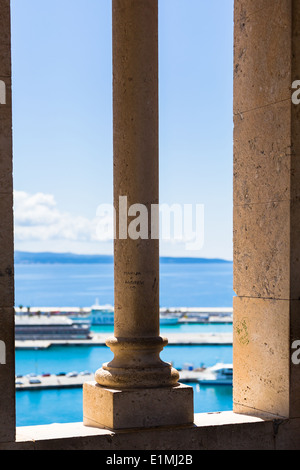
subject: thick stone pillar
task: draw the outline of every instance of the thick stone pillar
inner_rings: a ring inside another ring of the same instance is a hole
[[[11,89],[11,40],[10,17],[10,0],[0,0],[0,398],[0,442],[13,441],[15,434],[15,371],[14,348],[14,280],[13,227],[13,197],[12,174],[12,112]]]
[[[234,289],[237,295],[234,302],[234,411],[251,414],[270,414],[286,417],[300,417],[300,367],[296,349],[300,336],[300,164],[300,105],[292,100],[294,81],[300,80],[300,4],[298,0],[235,0],[234,135]]]
[[[178,384],[179,373],[160,359],[160,352],[168,341],[159,335],[159,262],[158,213],[151,211],[152,205],[157,205],[159,200],[158,147],[158,0],[113,0],[113,86],[114,146],[114,202],[116,213],[116,234],[114,246],[115,280],[115,322],[114,337],[108,340],[107,344],[114,353],[114,359],[96,372],[95,377],[97,384],[86,384],[84,391],[84,420],[87,425],[103,425],[112,429],[193,423],[193,403],[192,388]],[[130,225],[140,219],[140,228],[132,231]],[[92,409],[91,402],[98,405]]]

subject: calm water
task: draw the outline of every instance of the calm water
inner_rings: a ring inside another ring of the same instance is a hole
[[[16,265],[16,306],[59,306],[82,307],[91,306],[97,298],[100,304],[113,304],[113,265],[43,265]],[[233,294],[232,287],[232,264],[174,264],[161,266],[160,282],[161,306],[214,307],[231,307]],[[93,372],[112,357],[111,351],[105,346],[70,346],[66,347],[52,347],[46,350],[16,351],[16,373],[22,375],[29,373],[53,373],[88,370]],[[82,389],[68,389],[70,390],[25,391],[16,393],[17,418],[17,426],[82,421]],[[210,366],[218,362],[232,362],[232,346],[178,346],[168,345],[161,354],[161,358],[179,368],[188,363],[197,367],[203,364]],[[195,412],[223,411],[232,409],[232,390],[230,386],[201,386],[194,384]],[[178,330],[185,332],[201,331],[206,332],[231,331],[232,325],[187,325],[167,326],[161,329],[162,334]],[[109,335],[113,332],[110,326],[99,331],[106,331]]]
[[[16,306],[47,306],[88,307],[95,303],[96,298],[102,304],[113,304],[113,264],[100,264],[96,265],[90,264],[55,264],[51,265],[33,264],[31,265],[15,265],[16,290],[15,301]],[[211,264],[161,264],[160,271],[160,302],[162,307],[178,306],[183,307],[231,307],[233,294],[232,283],[232,263],[213,263]]]
[[[103,362],[107,362],[111,360],[113,356],[109,348],[105,346],[53,346],[46,350],[16,350],[16,373],[24,375],[31,373],[41,374],[46,373],[55,373],[75,371],[80,372],[86,370],[93,372],[101,366]],[[167,362],[172,362],[176,368],[182,368],[186,363],[193,364],[196,368],[203,364],[207,366],[211,366],[218,362],[232,362],[232,346],[219,346],[205,345],[183,346],[168,345],[161,354],[161,358]]]
[[[82,393],[81,389],[68,389],[64,390],[56,390],[34,391],[29,392],[25,391],[17,393],[16,410],[17,408],[17,426],[22,426],[46,424],[59,423],[73,423],[82,421]],[[199,413],[219,411],[227,411],[232,410],[232,388],[229,386],[201,386],[194,384],[187,384],[193,386],[194,392],[194,407],[195,413]]]

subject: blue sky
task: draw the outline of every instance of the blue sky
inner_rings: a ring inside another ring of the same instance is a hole
[[[79,253],[106,253],[112,250],[112,242],[98,242],[91,235],[98,205],[112,203],[112,123],[111,0],[13,0],[12,5],[14,171],[15,205],[15,249],[34,251],[71,251]],[[232,154],[233,0],[159,0],[160,76],[160,202],[170,204],[202,204],[204,208],[204,244],[200,250],[191,252],[181,243],[161,243],[161,255],[232,258]]]

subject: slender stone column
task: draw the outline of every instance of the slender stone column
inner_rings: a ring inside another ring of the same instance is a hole
[[[114,354],[114,359],[96,372],[95,377],[98,387],[86,385],[84,405],[85,423],[92,425],[96,423],[112,428],[138,427],[189,423],[193,421],[193,400],[191,388],[178,384],[179,374],[171,365],[160,360],[160,352],[168,341],[159,335],[159,264],[158,211],[154,213],[158,219],[153,218],[152,205],[158,205],[158,0],[113,0],[113,65],[114,151],[114,202],[116,213],[116,234],[114,247],[115,279],[115,336],[106,342]],[[108,406],[112,402],[111,413],[100,411]],[[99,404],[98,409],[91,409],[91,402]],[[136,230],[130,230],[133,223]],[[115,391],[122,391],[121,395]]]
[[[113,94],[114,138],[114,204],[117,217],[115,242],[114,246],[115,278],[115,337],[107,342],[115,355],[114,360],[96,373],[96,379],[101,385],[132,388],[149,386],[153,387],[176,384],[179,377],[177,372],[159,359],[159,353],[168,342],[159,336],[159,240],[152,237],[151,228],[151,205],[158,204],[158,36],[157,0],[113,0]],[[136,216],[145,218],[141,221],[148,226],[146,233],[140,233],[141,238],[133,239],[128,226],[134,220],[123,216],[125,211],[135,204],[140,204],[148,210]]]

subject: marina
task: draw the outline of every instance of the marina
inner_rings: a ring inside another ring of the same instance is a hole
[[[180,378],[193,387],[195,412],[208,412],[232,409],[232,386],[200,382],[200,369],[213,367],[219,363],[228,364],[232,363],[232,308],[228,307],[232,305],[232,265],[224,263],[193,264],[177,263],[171,265],[161,264],[161,283],[160,335],[168,339],[168,344],[161,353],[161,360],[172,363],[180,373]],[[16,339],[15,381],[16,385],[16,426],[77,422],[82,420],[82,383],[94,379],[93,373],[104,363],[114,358],[112,352],[105,344],[106,340],[114,334],[114,328],[110,321],[92,325],[90,321],[90,338],[47,338],[43,335],[38,338]],[[90,320],[91,306],[110,310],[113,303],[113,264],[92,265],[80,264],[17,264],[15,268],[16,276],[16,294],[15,315],[46,318],[66,317],[78,323]]]
[[[94,345],[105,346],[107,338],[113,334],[114,316],[113,307],[95,305],[90,308],[78,309],[39,307],[23,313],[21,308],[15,310],[15,343],[16,349],[46,349],[54,345]],[[232,324],[232,309],[207,309],[169,308],[160,310],[160,328],[192,324],[192,325],[227,324]],[[168,332],[168,344],[184,345],[211,344],[232,344],[232,332],[220,332],[200,333],[195,330],[184,333],[174,329]],[[101,327],[106,327],[110,330],[101,331]]]
[[[71,388],[77,388],[82,387],[83,383],[90,381],[94,381],[94,373],[88,371],[80,372],[73,371],[68,373],[48,374],[37,375],[32,373],[24,376],[16,376],[16,390],[20,391]],[[179,370],[180,381],[186,383],[198,383],[204,385],[232,385],[232,364],[225,364],[219,363],[212,367],[208,368],[191,369]]]
[[[24,340],[16,340],[15,345],[16,349],[46,349],[54,345],[63,346],[69,346],[67,345],[78,346],[88,345],[95,346],[101,346],[105,345],[108,338],[108,333],[91,333],[89,339],[66,339]],[[232,345],[233,336],[232,333],[184,333],[186,334],[178,333],[168,333],[168,344],[173,345]]]
[[[27,319],[34,318],[57,318],[66,317],[78,323],[89,323],[91,326],[114,325],[114,309],[112,305],[100,305],[96,304],[89,307],[85,307],[81,308],[77,307],[15,307],[16,318],[23,318]],[[206,324],[223,323],[232,323],[232,318],[233,308],[210,307],[204,308],[178,307],[162,307],[160,310],[160,325],[173,325],[179,323],[202,323]]]

